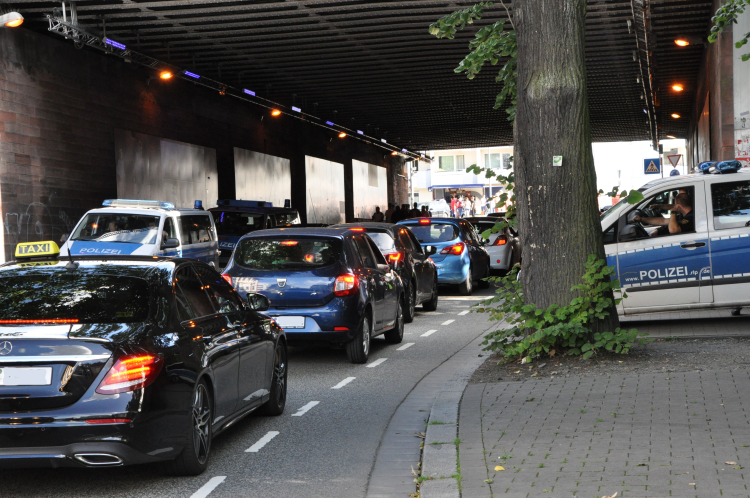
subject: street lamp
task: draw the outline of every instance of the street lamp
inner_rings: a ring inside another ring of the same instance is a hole
[[[11,27],[11,28],[20,26],[24,22],[24,18],[20,13],[15,11],[11,11],[0,15],[0,23],[5,27]]]

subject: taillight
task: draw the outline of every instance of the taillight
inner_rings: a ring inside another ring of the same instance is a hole
[[[445,247],[441,250],[440,254],[455,255],[462,255],[465,247],[465,245],[462,241],[458,243]]]
[[[352,274],[346,274],[340,276],[336,278],[334,289],[334,293],[336,297],[342,297],[352,295],[357,291],[358,285],[358,281],[356,276]]]
[[[152,383],[156,378],[161,370],[162,360],[159,356],[148,354],[141,354],[139,355],[127,355],[119,358],[111,368],[95,391],[100,394],[112,394],[128,392],[143,388]]]
[[[398,266],[399,262],[403,260],[403,254],[399,252],[395,252],[397,253],[390,253],[385,255],[386,258],[388,262],[394,264],[394,266]]]
[[[420,218],[419,221],[420,224],[428,224],[430,223],[430,219],[428,218]]]
[[[504,245],[508,244],[507,243],[507,236],[503,235],[501,235],[497,237],[493,243],[493,246]]]
[[[232,283],[232,279],[230,275],[226,274],[222,274],[221,277],[231,285],[233,285]]]

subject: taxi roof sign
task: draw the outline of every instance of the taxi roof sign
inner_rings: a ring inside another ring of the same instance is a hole
[[[43,241],[39,242],[18,243],[16,247],[15,256],[17,259],[38,257],[43,256],[58,256],[60,252],[58,245],[53,241]]]

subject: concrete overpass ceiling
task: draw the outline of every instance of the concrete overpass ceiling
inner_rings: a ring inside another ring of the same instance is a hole
[[[77,1],[78,21],[86,31],[101,34],[105,23],[107,37],[153,57],[234,86],[253,89],[259,95],[288,106],[296,106],[323,119],[343,124],[414,150],[512,144],[512,128],[503,110],[492,110],[499,87],[494,81],[496,68],[487,68],[473,82],[452,72],[465,55],[476,26],[459,33],[454,41],[433,39],[426,28],[439,17],[474,3],[465,1],[388,1],[326,0],[292,1],[182,0],[140,1],[132,0]],[[661,140],[667,135],[686,137],[703,49],[699,38],[706,35],[711,12],[711,2],[697,0],[588,0],[586,48],[590,108],[594,141],[651,140],[656,129]],[[47,29],[45,17],[62,3],[32,0],[13,3],[31,21],[23,25],[43,33]],[[507,16],[498,2],[479,27]],[[697,42],[681,49],[672,41],[679,35],[697,38]],[[644,85],[640,75],[644,66],[651,70],[653,86]],[[686,89],[678,94],[669,88],[679,82]],[[679,119],[670,118],[673,111],[683,116]]]

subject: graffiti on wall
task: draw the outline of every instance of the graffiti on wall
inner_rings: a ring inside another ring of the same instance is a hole
[[[11,259],[17,243],[47,240],[53,240],[59,244],[63,234],[68,234],[73,229],[79,218],[75,216],[70,216],[66,211],[56,208],[51,209],[46,205],[40,202],[33,202],[17,212],[5,212],[3,219],[5,249],[6,259]]]

